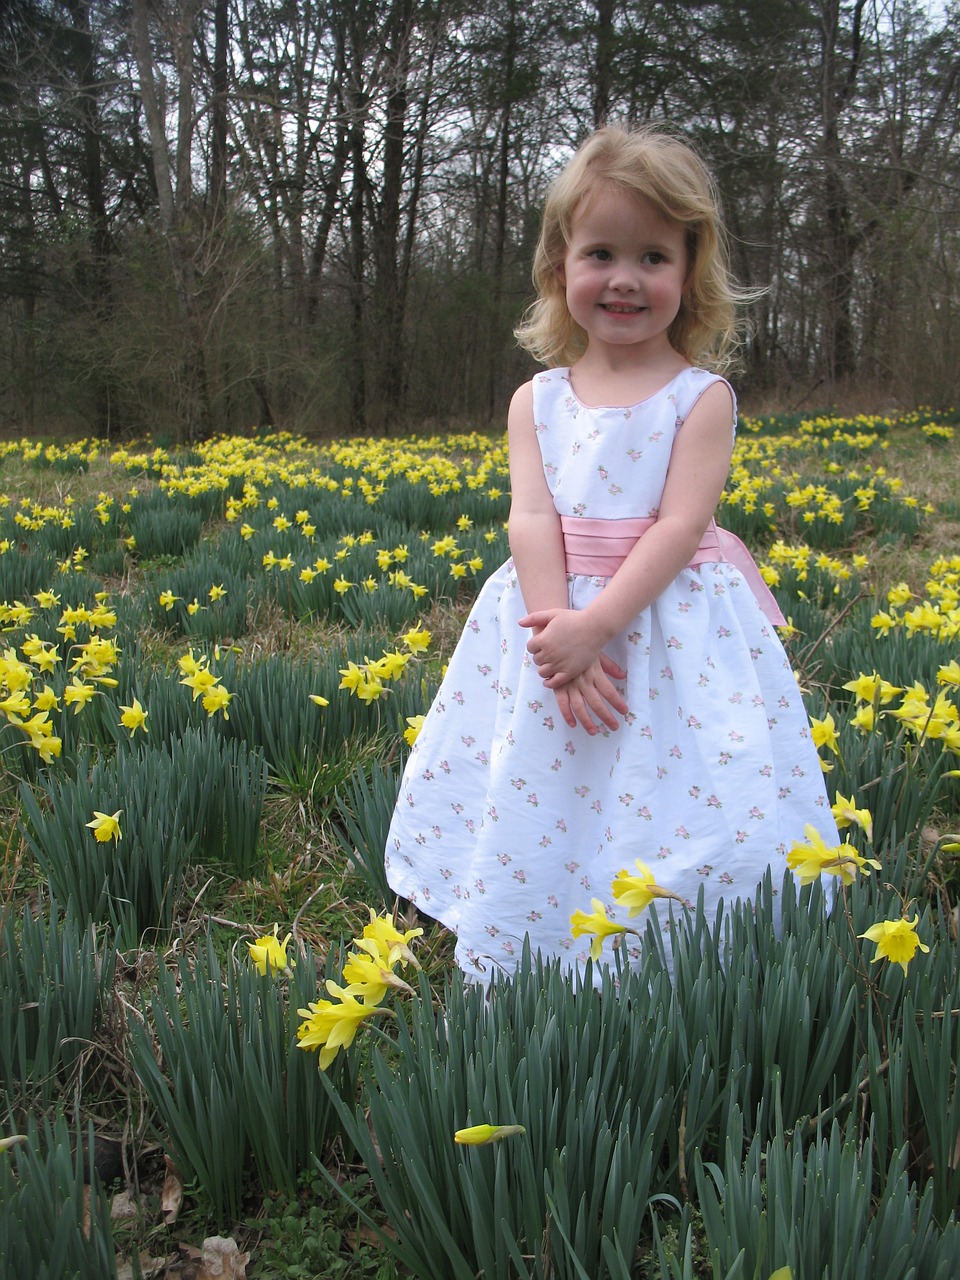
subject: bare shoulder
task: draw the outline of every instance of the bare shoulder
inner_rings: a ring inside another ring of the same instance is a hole
[[[531,380],[522,384],[513,394],[510,405],[508,419],[512,419],[516,416],[523,417],[528,416],[532,417],[533,405],[533,384]]]
[[[524,435],[533,431],[533,392],[532,381],[522,384],[513,394],[508,413],[508,430],[511,440],[518,435]]]
[[[684,432],[690,433],[721,428],[731,434],[736,420],[736,401],[734,392],[730,384],[723,379],[715,379],[701,392],[688,412],[684,421]]]

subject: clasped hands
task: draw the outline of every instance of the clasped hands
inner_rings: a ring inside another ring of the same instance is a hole
[[[617,715],[624,716],[628,713],[627,703],[612,681],[626,679],[626,672],[601,650],[589,618],[582,611],[554,608],[532,612],[519,620],[519,625],[532,631],[531,637],[526,646],[546,687],[554,691],[562,718],[572,728],[579,722],[591,736],[599,732],[598,720],[611,731],[618,729]]]

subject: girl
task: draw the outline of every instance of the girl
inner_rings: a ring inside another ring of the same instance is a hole
[[[731,460],[736,409],[730,384],[700,365],[720,364],[735,342],[735,300],[711,178],[688,145],[660,132],[607,127],[589,137],[549,191],[534,269],[538,298],[517,334],[522,345],[549,367],[515,392],[508,418],[512,496],[509,530],[512,557],[484,584],[408,762],[385,850],[390,886],[458,933],[457,961],[466,974],[482,979],[517,963],[526,934],[534,950],[582,962],[590,940],[572,938],[570,916],[597,896],[609,904],[612,877],[638,858],[649,864],[659,884],[692,904],[703,887],[706,911],[715,913],[720,899],[751,896],[769,864],[814,824],[828,843],[839,843],[801,695],[773,625],[784,620],[744,546],[712,522]]]

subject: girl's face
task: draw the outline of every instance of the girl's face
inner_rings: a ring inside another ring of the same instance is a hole
[[[605,188],[582,199],[573,220],[570,238],[558,276],[563,285],[570,314],[587,334],[590,346],[636,347],[638,354],[659,354],[670,346],[667,331],[677,315],[690,270],[683,226],[665,219],[647,199],[621,189]]]

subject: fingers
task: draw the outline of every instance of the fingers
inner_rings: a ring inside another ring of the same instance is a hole
[[[585,673],[554,688],[559,710],[566,724],[572,728],[579,724],[592,736],[600,731],[600,724],[615,733],[619,726],[618,716],[628,715],[628,706],[623,696],[610,682],[603,673],[599,671]]]
[[[542,610],[532,612],[519,619],[519,625],[522,627],[536,629],[542,629],[547,626],[554,616],[563,611],[555,608],[554,609]]]
[[[601,667],[606,675],[616,680],[624,680],[628,677],[626,670],[622,668],[605,653],[601,652],[599,659]]]

